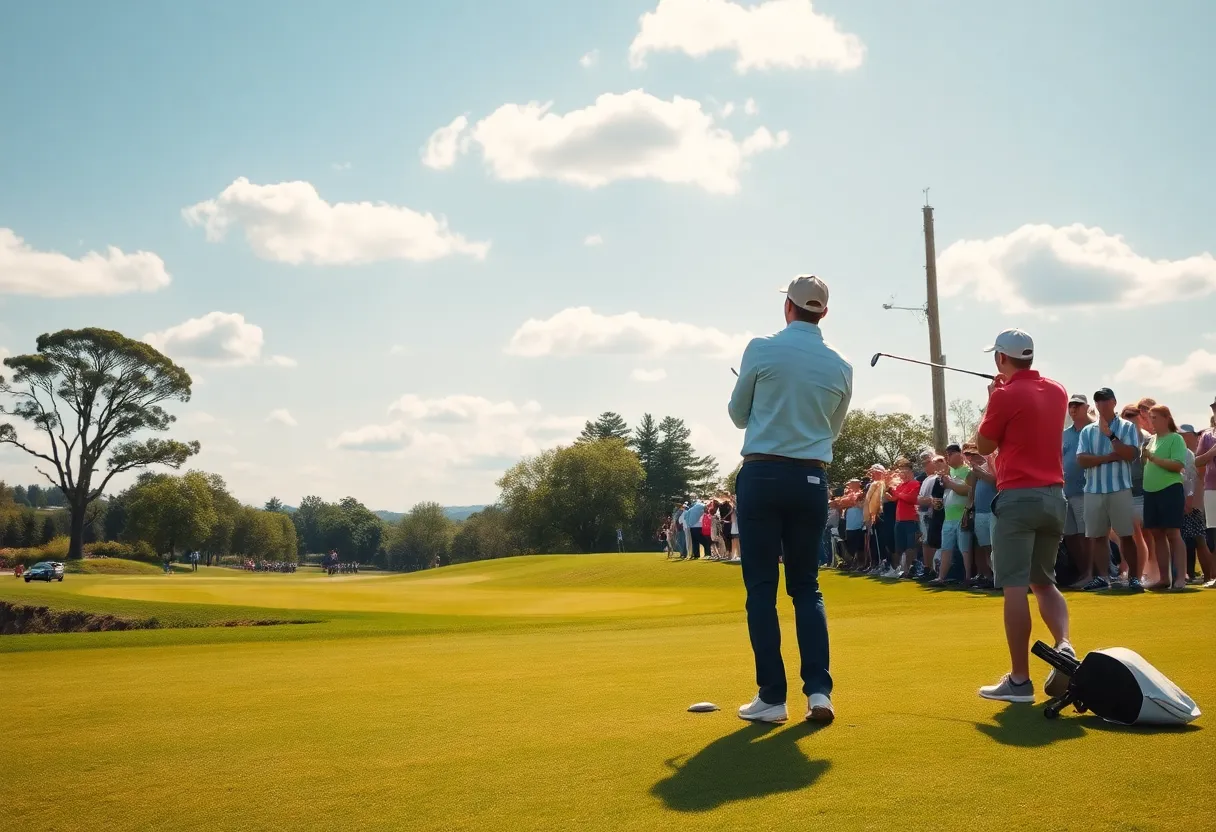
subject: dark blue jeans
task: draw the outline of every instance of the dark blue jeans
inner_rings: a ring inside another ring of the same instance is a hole
[[[737,477],[738,513],[743,577],[747,592],[746,609],[760,698],[769,705],[786,702],[787,684],[776,603],[780,568],[779,559],[783,559],[787,594],[793,599],[804,694],[831,694],[832,680],[829,671],[829,645],[825,610],[818,580],[818,565],[828,508],[828,485],[824,470],[777,461],[745,462]]]

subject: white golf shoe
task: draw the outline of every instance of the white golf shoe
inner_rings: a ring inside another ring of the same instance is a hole
[[[758,695],[750,704],[742,706],[738,709],[738,714],[741,719],[756,722],[779,723],[787,721],[788,716],[786,704],[773,705],[763,702]]]
[[[812,694],[808,699],[808,709],[806,715],[806,720],[811,722],[830,723],[835,718],[834,709],[831,700],[827,695],[821,694]]]

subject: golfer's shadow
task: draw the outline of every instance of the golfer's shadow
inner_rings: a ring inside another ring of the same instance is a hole
[[[1013,704],[996,712],[993,718],[995,724],[975,723],[976,729],[1001,744],[1015,747],[1034,748],[1046,746],[1056,742],[1082,738],[1085,733],[1085,726],[1075,719],[1064,718],[1053,720],[1045,719],[1042,708],[1027,704]]]
[[[823,726],[803,722],[783,729],[764,724],[750,724],[731,734],[716,740],[690,757],[678,757],[665,761],[672,773],[651,788],[651,794],[663,801],[668,808],[683,812],[705,812],[732,802],[757,798],[779,793],[796,791],[810,786],[831,767],[828,760],[809,760],[797,743]]]

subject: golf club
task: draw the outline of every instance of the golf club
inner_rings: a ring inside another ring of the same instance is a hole
[[[733,374],[737,377],[738,377],[738,372],[732,366],[731,370]]]
[[[881,357],[886,357],[915,364],[972,375],[991,380],[995,379],[994,375],[961,369],[939,364],[881,352],[875,354],[871,360],[871,366],[875,367]]]

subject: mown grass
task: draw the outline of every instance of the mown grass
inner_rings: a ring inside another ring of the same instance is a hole
[[[1204,790],[1216,761],[1216,748],[1206,729],[1149,732],[1110,728],[1088,717],[1046,721],[1037,708],[1003,708],[973,693],[1005,669],[998,598],[825,575],[839,720],[817,732],[798,722],[767,730],[742,724],[731,712],[754,692],[737,566],[667,562],[655,555],[518,558],[405,576],[248,575],[227,570],[168,576],[82,576],[49,586],[0,584],[0,600],[37,597],[81,609],[220,620],[241,612],[316,620],[292,627],[167,630],[0,638],[0,793],[0,829],[669,830],[699,829],[1170,830],[1209,826]],[[1077,647],[1128,645],[1144,654],[1205,706],[1216,702],[1216,592],[1173,596],[1071,596]],[[705,699],[723,706],[718,714],[688,715],[685,707]],[[37,798],[49,776],[55,783],[54,801]],[[786,652],[792,682],[798,667],[791,642]]]

